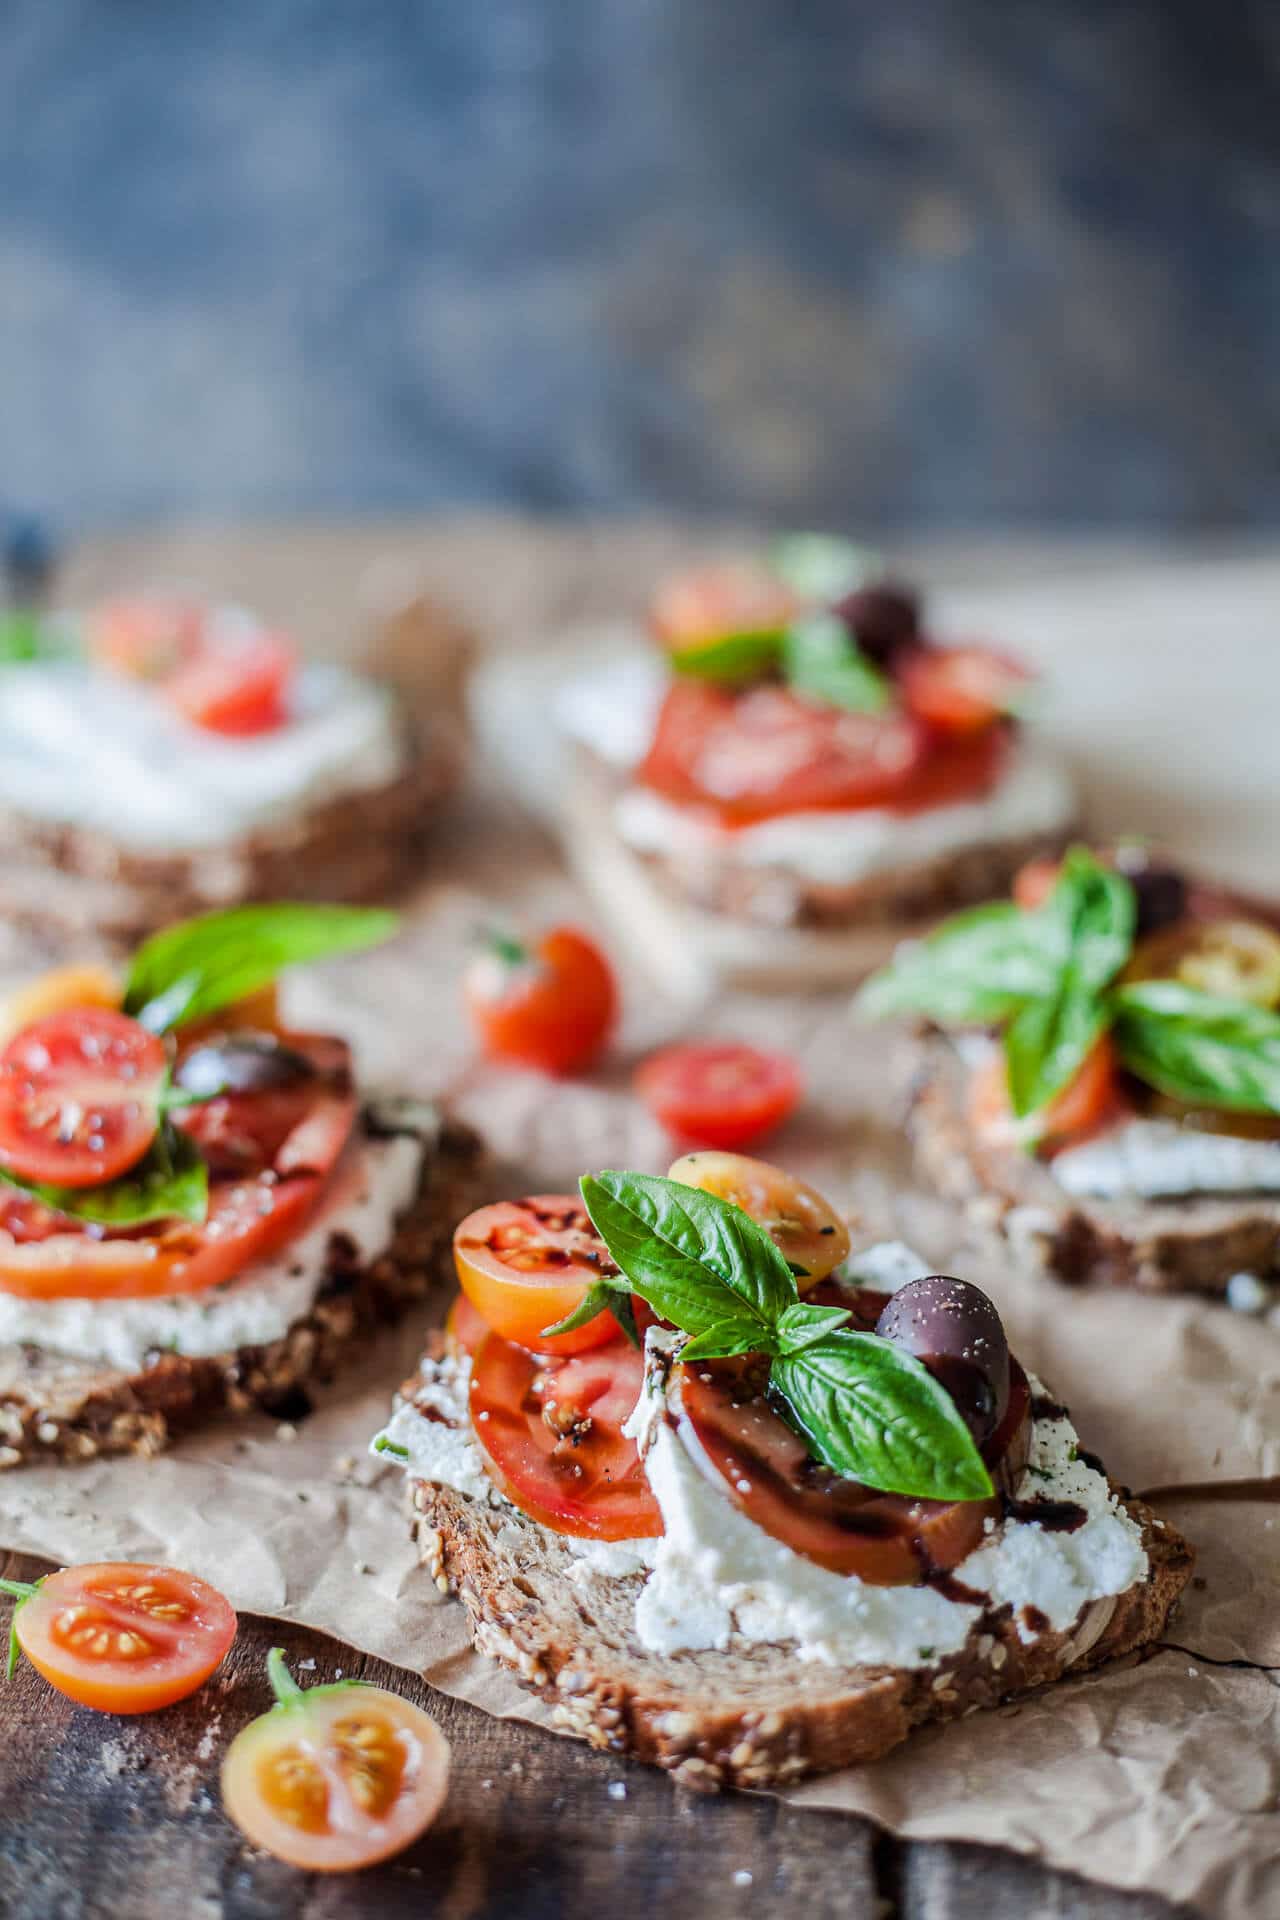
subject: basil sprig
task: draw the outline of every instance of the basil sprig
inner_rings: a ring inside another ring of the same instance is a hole
[[[161,1033],[209,1015],[270,983],[286,967],[376,945],[393,935],[398,925],[396,914],[383,910],[289,902],[245,906],[211,913],[171,926],[146,941],[134,954],[125,985],[124,1010],[152,1032]]]
[[[770,566],[780,579],[802,598],[812,603],[830,603],[840,600],[883,573],[883,565],[878,555],[839,536],[802,532],[781,536],[773,542],[769,552]]]
[[[784,636],[782,654],[783,671],[792,690],[821,703],[853,711],[882,712],[892,703],[890,684],[883,673],[862,653],[844,621],[833,613],[819,612],[795,621]]]
[[[847,1330],[848,1311],[802,1302],[788,1264],[768,1234],[742,1210],[714,1196],[664,1178],[626,1171],[606,1171],[580,1181],[588,1213],[629,1285],[665,1320],[691,1336],[676,1356],[683,1363],[760,1352],[770,1360],[770,1381],[817,1460],[876,1489],[916,1498],[972,1501],[991,1497],[992,1482],[968,1428],[948,1394],[919,1361],[889,1340]]]
[[[0,1166],[0,1183],[16,1189],[53,1210],[74,1219],[118,1229],[176,1217],[202,1225],[208,1212],[208,1177],[206,1165],[194,1141],[165,1119],[144,1158],[124,1175],[96,1187],[72,1188],[28,1181]]]
[[[1112,997],[1116,1046],[1125,1067],[1161,1092],[1178,1099],[1236,1111],[1280,1113],[1280,1014],[1248,1003],[1213,995],[1174,981],[1155,980],[1118,987]]]
[[[927,938],[906,946],[888,969],[868,981],[857,1002],[860,1011],[872,1019],[896,1012],[914,1012],[946,1025],[1003,1025],[1012,1108],[1020,1118],[1040,1110],[1074,1078],[1088,1053],[1113,1016],[1106,990],[1132,951],[1136,910],[1132,884],[1078,846],[1068,853],[1052,893],[1042,906],[1029,912],[1007,902],[973,909],[954,917]]]
[[[675,672],[686,677],[707,680],[726,685],[738,685],[755,680],[774,670],[781,657],[785,635],[783,627],[765,630],[733,633],[675,650],[669,655],[669,664]]]

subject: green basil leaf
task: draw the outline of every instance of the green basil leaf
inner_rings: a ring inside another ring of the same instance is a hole
[[[950,1396],[918,1360],[896,1345],[873,1334],[837,1331],[795,1353],[774,1360],[770,1384],[782,1395],[819,1461],[874,1488],[915,1498],[973,1501],[992,1497],[992,1482],[974,1441]]]
[[[32,661],[40,657],[42,650],[42,623],[39,615],[28,608],[18,608],[0,612],[0,663],[7,664]]]
[[[691,1365],[713,1358],[724,1358],[761,1351],[761,1331],[756,1321],[729,1318],[707,1329],[692,1338],[677,1352],[676,1357],[682,1364]]]
[[[1139,1078],[1171,1097],[1240,1112],[1280,1112],[1280,1013],[1210,994],[1174,981],[1149,981],[1118,987],[1111,996],[1116,1044],[1124,1065]]]
[[[285,967],[371,946],[395,933],[398,917],[389,911],[294,902],[251,905],[205,915],[171,926],[148,940],[135,952],[126,983],[124,1009],[152,1031],[163,1032],[213,1013],[272,981]]]
[[[65,1216],[109,1227],[124,1228],[164,1219],[183,1219],[202,1225],[208,1213],[208,1178],[205,1163],[191,1137],[164,1123],[144,1158],[126,1174],[99,1187],[71,1188],[27,1181],[0,1167],[0,1180]]]
[[[797,533],[779,537],[770,547],[769,560],[772,570],[803,599],[820,603],[840,600],[881,573],[883,566],[878,555],[841,537],[814,533]]]
[[[798,1352],[847,1324],[851,1316],[849,1309],[815,1305],[801,1302],[786,1309],[778,1323],[778,1337],[779,1351],[784,1355]]]
[[[783,634],[781,628],[726,635],[673,651],[668,657],[671,668],[682,676],[729,684],[742,684],[759,678],[777,665],[782,650]]]
[[[1046,949],[1058,957],[1057,978],[1050,992],[1016,1010],[1003,1036],[1013,1114],[1022,1118],[1044,1107],[1071,1082],[1109,1021],[1102,993],[1132,951],[1136,913],[1134,890],[1129,880],[1101,864],[1084,848],[1072,848],[1045,906],[1025,917],[1038,928]]]
[[[844,623],[832,613],[817,613],[794,623],[784,637],[782,655],[783,669],[791,689],[809,699],[848,710],[875,713],[884,711],[892,701],[889,681],[858,647]]]
[[[550,1338],[574,1331],[586,1325],[603,1311],[616,1309],[616,1302],[621,1298],[629,1298],[629,1287],[620,1287],[606,1278],[594,1282],[589,1286],[577,1308],[559,1322],[542,1329],[539,1337]]]
[[[1052,992],[1061,973],[1061,956],[1048,941],[1036,915],[1024,912],[1011,903],[997,903],[969,909],[950,918],[930,936],[903,944],[889,967],[871,976],[856,999],[855,1008],[862,1016],[874,1019],[905,1012],[921,1014],[944,1025],[997,1025],[1028,1000]]]
[[[662,1177],[607,1170],[579,1182],[584,1205],[613,1258],[632,1286],[662,1318],[695,1337],[716,1329],[723,1340],[730,1325],[750,1344],[736,1350],[771,1353],[775,1346],[774,1330],[785,1309],[797,1301],[796,1283],[774,1241],[745,1212],[713,1195]]]

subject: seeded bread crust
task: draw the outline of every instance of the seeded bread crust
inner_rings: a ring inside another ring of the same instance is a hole
[[[427,1139],[419,1187],[385,1251],[365,1265],[339,1230],[330,1237],[323,1276],[313,1307],[274,1342],[197,1358],[163,1352],[135,1375],[94,1362],[66,1359],[30,1346],[0,1348],[0,1468],[128,1453],[149,1456],[162,1451],[174,1435],[222,1411],[242,1412],[257,1406],[285,1418],[306,1382],[328,1378],[355,1342],[426,1294],[451,1272],[451,1243],[454,1224],[483,1197],[485,1155],[479,1136],[460,1122],[444,1120],[437,1143]],[[367,1110],[363,1123],[372,1135],[393,1130]]]
[[[1073,1284],[1122,1285],[1155,1292],[1191,1291],[1221,1297],[1232,1275],[1243,1271],[1265,1278],[1280,1269],[1280,1199],[1262,1196],[1201,1196],[1153,1201],[1089,1199],[1066,1194],[1046,1167],[1018,1150],[990,1146],[971,1132],[965,1110],[967,1071],[947,1037],[929,1032],[922,1039],[911,1091],[908,1125],[920,1169],[943,1196],[962,1205],[978,1230],[993,1233],[1060,1280]]]
[[[405,730],[405,763],[402,772],[382,787],[345,794],[228,844],[177,855],[148,855],[129,850],[99,831],[44,821],[11,809],[0,810],[0,915],[24,931],[50,942],[91,936],[110,945],[132,945],[158,927],[207,910],[245,902],[280,898],[383,903],[402,891],[418,868],[441,805],[457,782],[461,761],[456,730],[428,724]]]
[[[1094,1602],[1068,1632],[1048,1632],[1024,1643],[1008,1605],[983,1616],[958,1652],[925,1669],[838,1667],[796,1661],[786,1646],[747,1646],[658,1657],[639,1647],[632,1614],[642,1575],[619,1580],[588,1574],[557,1536],[506,1506],[500,1507],[421,1481],[410,1481],[412,1524],[421,1562],[439,1586],[457,1592],[468,1609],[474,1644],[550,1705],[553,1725],[611,1753],[632,1755],[664,1768],[685,1786],[762,1788],[880,1758],[921,1725],[956,1718],[1084,1672],[1149,1645],[1159,1637],[1194,1567],[1194,1552],[1180,1534],[1121,1488],[1117,1490],[1141,1531],[1149,1562],[1148,1578],[1113,1601]]]
[[[671,852],[642,855],[617,840],[618,855],[643,866],[665,892],[685,903],[734,919],[763,926],[843,932],[859,928],[891,928],[898,939],[954,910],[1008,894],[1017,869],[1035,857],[1060,854],[1079,834],[1074,822],[1058,833],[1019,836],[955,851],[843,885],[824,884],[783,865],[748,868],[734,862]],[[584,751],[580,756],[581,788],[574,805],[608,817],[624,785],[615,771]]]

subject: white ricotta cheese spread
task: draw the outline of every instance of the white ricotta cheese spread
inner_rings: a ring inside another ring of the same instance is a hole
[[[677,1368],[667,1382],[662,1364],[649,1365],[643,1394],[626,1428],[640,1446],[649,1482],[662,1510],[665,1534],[658,1540],[611,1543],[564,1540],[580,1562],[569,1578],[616,1577],[647,1571],[636,1601],[636,1634],[647,1650],[661,1654],[755,1643],[787,1644],[800,1660],[924,1668],[960,1648],[983,1611],[924,1587],[879,1587],[820,1568],[766,1533],[733,1505],[680,1413]],[[988,1595],[992,1607],[1010,1603],[1023,1639],[1037,1637],[1020,1610],[1037,1608],[1054,1630],[1066,1630],[1085,1614],[1085,1629],[1096,1625],[1092,1611],[1144,1578],[1148,1567],[1139,1529],[1113,1498],[1104,1476],[1078,1459],[1076,1431],[1066,1417],[1034,1422],[1029,1464],[1016,1496],[1078,1502],[1087,1519],[1073,1532],[1050,1531],[1027,1520],[1006,1520],[955,1570],[958,1581]],[[469,1362],[425,1360],[416,1405],[402,1404],[374,1444],[390,1441],[405,1472],[500,1506],[509,1505],[487,1476],[468,1414]],[[870,1280],[877,1252],[893,1253],[884,1270],[903,1272],[909,1250],[897,1245],[855,1257],[850,1268]],[[655,1358],[679,1337],[651,1328],[647,1348]],[[929,1269],[914,1255],[916,1275]]]
[[[194,1294],[120,1300],[67,1299],[41,1302],[0,1294],[0,1345],[31,1343],[48,1352],[103,1362],[130,1372],[142,1369],[150,1352],[166,1350],[197,1357],[275,1341],[310,1310],[323,1275],[330,1238],[338,1230],[352,1239],[362,1259],[373,1259],[391,1240],[396,1219],[407,1208],[417,1188],[425,1141],[405,1134],[386,1139],[356,1138],[344,1153],[321,1204],[305,1229],[278,1253],[251,1266],[227,1284]]]
[[[69,661],[18,664],[0,670],[0,805],[46,821],[100,830],[117,843],[139,853],[182,853],[220,845],[336,797],[389,784],[403,768],[403,746],[392,691],[338,667],[310,664],[297,673],[289,719],[278,730],[238,740],[187,724],[154,688]]]
[[[1049,1164],[1054,1180],[1071,1195],[1105,1198],[1137,1197],[1149,1198],[1242,1193],[1280,1193],[1280,1141],[1256,1140],[1183,1128],[1168,1121],[1135,1118],[1057,1154]]]
[[[985,797],[908,813],[876,808],[802,812],[784,815],[739,829],[726,829],[644,787],[631,785],[618,798],[613,819],[620,838],[637,852],[658,854],[715,867],[775,868],[822,885],[852,885],[881,873],[907,868],[983,845],[1066,830],[1076,815],[1075,795],[1067,774],[1056,760],[1025,744],[1016,751],[999,783]]]

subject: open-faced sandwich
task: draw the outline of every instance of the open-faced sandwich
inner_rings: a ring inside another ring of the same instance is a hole
[[[1280,933],[1268,908],[1194,879],[1137,844],[1121,844],[1098,855],[1074,848],[1063,863],[1035,863],[1017,877],[1014,900],[960,914],[928,938],[902,948],[891,968],[865,986],[859,1004],[869,1014],[909,1013],[923,1018],[909,1121],[921,1163],[938,1187],[1063,1279],[1216,1293],[1256,1312],[1268,1304],[1268,1281],[1280,1268]]]
[[[919,594],[884,577],[876,562],[841,541],[798,535],[779,542],[768,558],[705,569],[667,582],[651,608],[654,655],[588,671],[565,686],[556,708],[582,763],[568,827],[586,876],[652,947],[682,931],[707,946],[726,975],[846,980],[887,959],[895,938],[952,908],[1002,893],[1020,863],[1063,842],[1076,817],[1073,789],[1060,764],[1028,735],[1017,717],[1032,684],[1025,667],[986,646],[942,644],[926,624]]]
[[[422,1294],[446,1261],[458,1205],[475,1204],[478,1139],[421,1102],[361,1097],[343,1040],[282,1025],[273,984],[282,966],[368,945],[393,929],[394,916],[369,910],[292,904],[238,908],[171,927],[141,946],[121,978],[100,969],[68,969],[39,979],[7,1005],[0,1054],[0,1466],[160,1449],[172,1431],[218,1409],[259,1405],[285,1418],[307,1406],[303,1383],[324,1373],[379,1316]]]
[[[424,838],[459,768],[456,731],[409,712],[392,687],[361,673],[302,660],[293,642],[240,608],[184,598],[152,597],[102,604],[82,616],[22,614],[0,623],[0,909],[10,921],[55,936],[87,934],[127,944],[178,916],[237,902],[278,897],[376,901],[393,897],[420,861]]]
[[[461,1223],[453,1245],[463,1291],[439,1345],[410,1382],[373,1450],[404,1467],[422,1559],[439,1586],[461,1593],[477,1645],[554,1704],[554,1722],[606,1748],[656,1761],[689,1785],[763,1785],[878,1757],[922,1723],[955,1717],[1104,1662],[1154,1639],[1191,1572],[1191,1550],[1083,1452],[1067,1413],[1010,1353],[996,1307],[975,1285],[934,1274],[898,1243],[849,1256],[849,1230],[818,1193],[761,1162],[710,1152],[678,1161],[669,1179],[612,1171],[582,1180],[582,1197],[538,1197],[486,1208]]]

